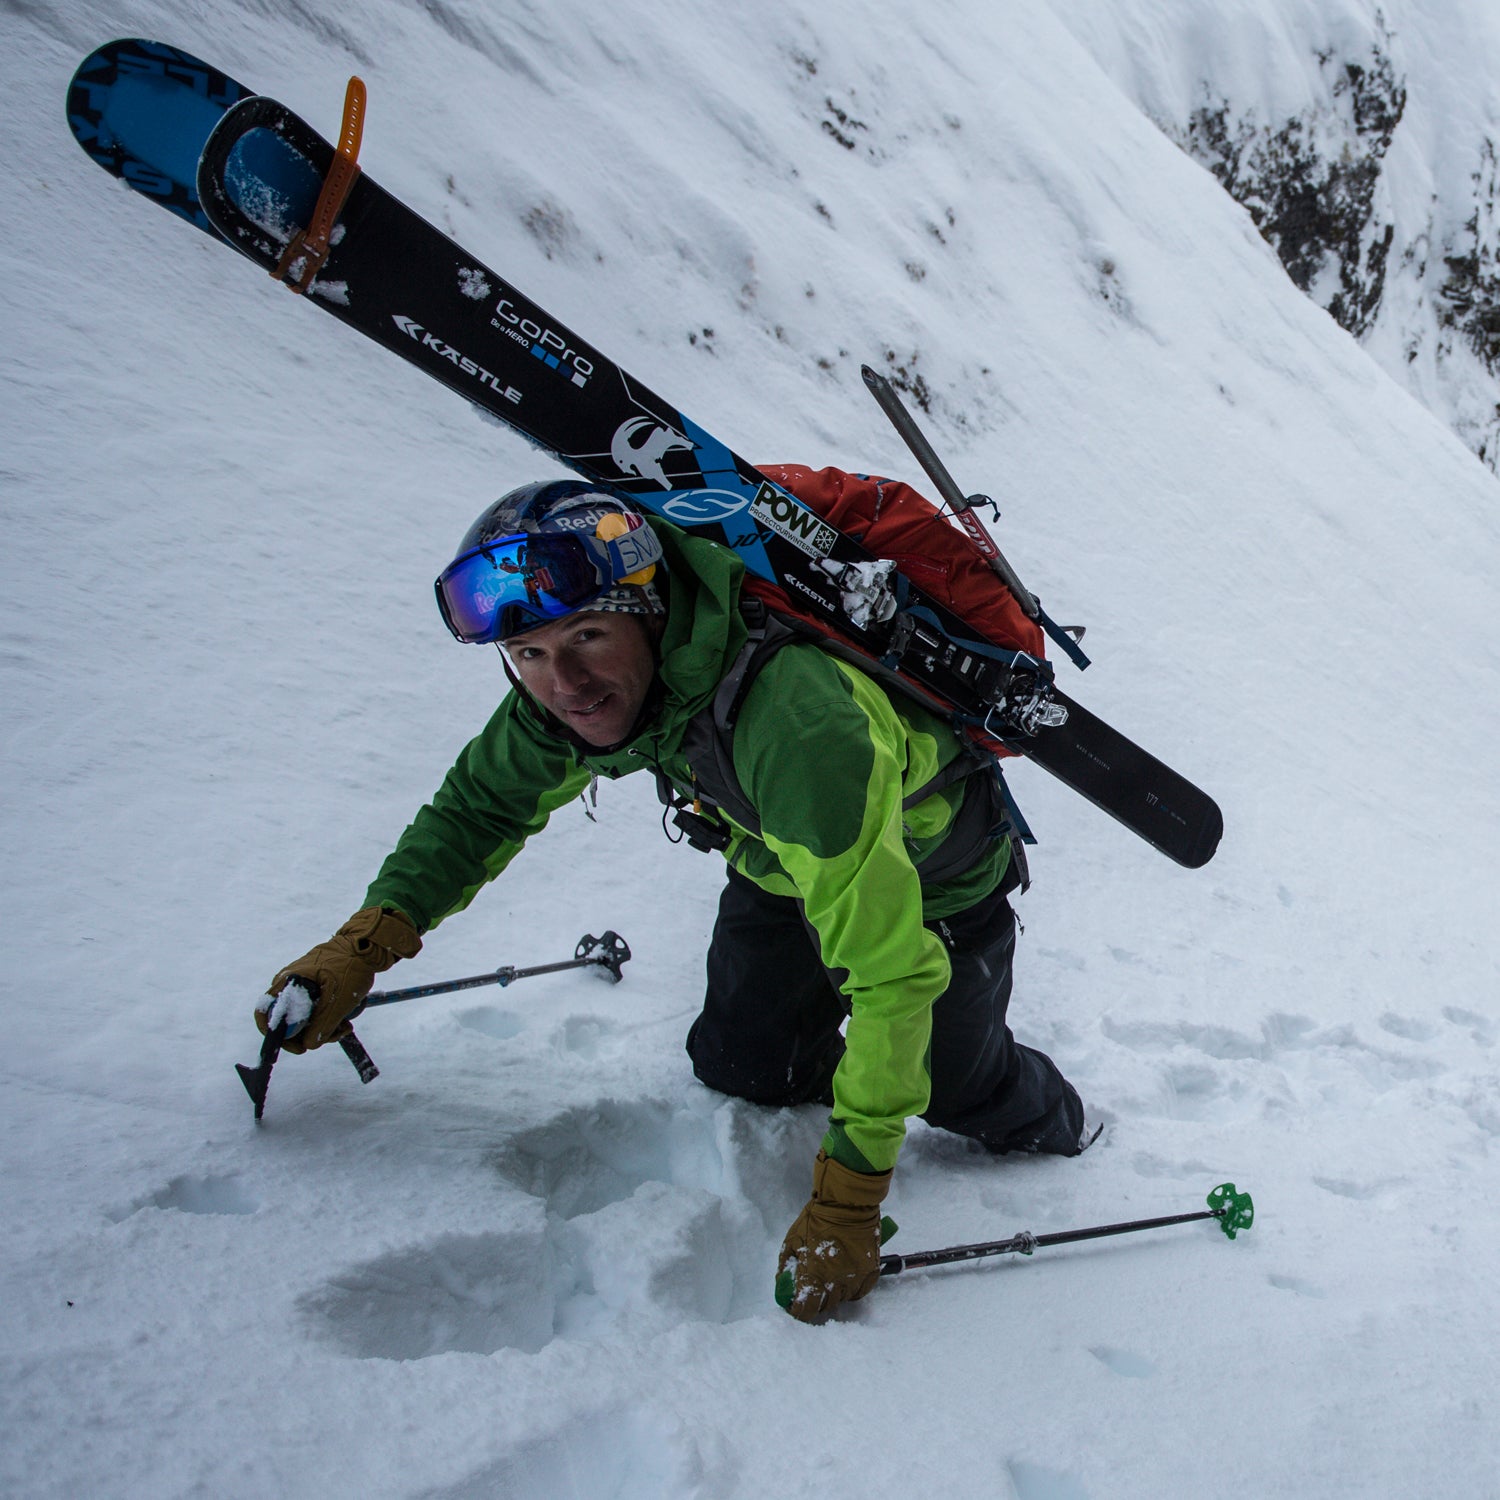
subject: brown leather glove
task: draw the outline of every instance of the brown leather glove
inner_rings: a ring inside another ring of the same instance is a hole
[[[843,1302],[857,1300],[867,1294],[878,1282],[881,1235],[880,1207],[891,1182],[892,1172],[866,1174],[849,1169],[820,1150],[815,1163],[812,1197],[789,1230],[782,1247],[776,1284],[776,1299],[793,1317],[805,1322],[819,1322]]]
[[[288,1011],[288,1019],[296,1020],[295,1008],[273,1004],[294,979],[314,998],[307,1022],[282,1042],[283,1051],[299,1054],[338,1038],[349,1030],[348,1019],[358,1010],[372,986],[375,975],[391,967],[398,959],[411,957],[421,950],[421,941],[414,925],[402,912],[368,906],[351,917],[332,937],[277,973],[254,1014],[257,1026],[263,1035]]]

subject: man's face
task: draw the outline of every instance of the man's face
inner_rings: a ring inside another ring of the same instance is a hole
[[[601,747],[618,743],[630,731],[645,701],[656,672],[650,628],[645,617],[631,614],[585,612],[566,617],[512,638],[504,646],[519,679],[536,700],[589,744]]]

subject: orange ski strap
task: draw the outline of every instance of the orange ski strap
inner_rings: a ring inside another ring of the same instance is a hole
[[[285,247],[273,277],[284,282],[292,292],[306,294],[332,248],[330,242],[337,219],[360,172],[357,160],[361,139],[367,97],[365,83],[357,76],[352,76],[347,86],[340,137],[309,225],[297,231]]]

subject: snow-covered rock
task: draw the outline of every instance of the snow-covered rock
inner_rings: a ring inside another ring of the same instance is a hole
[[[1288,0],[1269,6],[1237,0],[1082,0],[1057,11],[1122,88],[1241,203],[1276,250],[1293,282],[1370,349],[1386,370],[1441,416],[1492,470],[1500,464],[1500,210],[1497,206],[1496,142],[1500,139],[1500,11],[1487,0]]]

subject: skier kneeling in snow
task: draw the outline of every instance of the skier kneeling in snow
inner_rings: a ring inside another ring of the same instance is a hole
[[[744,693],[732,737],[733,789],[707,789],[735,818],[711,817],[730,868],[708,954],[706,1003],[686,1037],[696,1076],[711,1088],[765,1105],[832,1103],[831,1119],[813,1168],[813,1193],[782,1245],[777,1297],[796,1318],[811,1322],[870,1291],[878,1278],[881,1206],[910,1116],[975,1139],[991,1150],[1078,1154],[1085,1122],[1079,1097],[1047,1056],[1015,1042],[1006,1024],[1016,924],[1006,895],[1019,884],[992,774],[969,774],[966,745],[946,722],[803,639],[766,657]],[[593,776],[616,777],[648,767],[681,796],[699,795],[689,761],[705,766],[703,717],[749,638],[739,599],[744,567],[734,552],[641,514],[578,480],[533,484],[506,495],[481,514],[436,584],[444,620],[460,642],[499,642],[514,687],[386,858],[359,911],[336,935],[278,973],[266,1001],[255,1017],[262,1031],[312,994],[311,1016],[284,1049],[297,1053],[337,1038],[381,971],[420,950],[420,934],[463,908]]]

